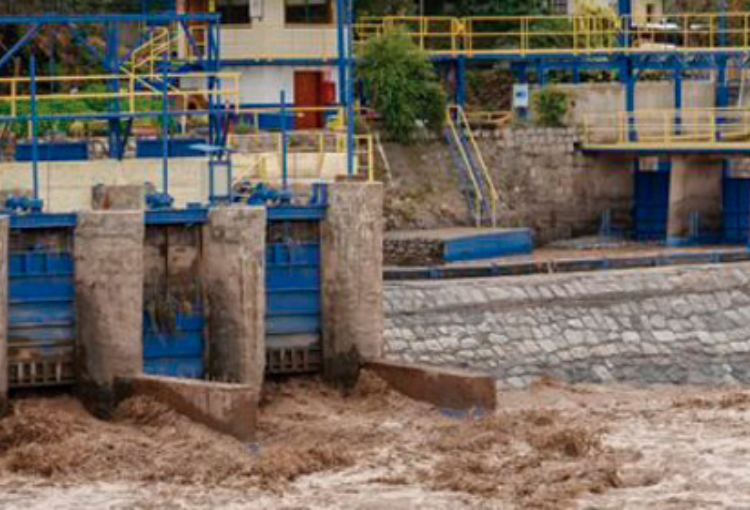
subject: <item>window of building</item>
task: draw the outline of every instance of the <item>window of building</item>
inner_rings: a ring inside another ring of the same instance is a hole
[[[568,8],[569,4],[568,0],[549,0],[548,6],[551,14],[564,15],[568,15]]]
[[[287,24],[328,24],[332,23],[332,5],[331,0],[285,0],[285,19]]]
[[[249,0],[216,0],[216,11],[221,13],[221,24],[231,24],[235,25],[242,24],[250,24],[251,20],[250,15],[250,11]]]
[[[655,5],[650,3],[646,5],[646,18],[648,23],[650,23],[654,21],[655,9]]]

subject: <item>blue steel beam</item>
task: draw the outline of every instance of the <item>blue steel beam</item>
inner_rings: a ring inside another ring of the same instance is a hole
[[[38,34],[41,28],[41,24],[35,24],[21,37],[0,59],[0,69],[2,69],[16,54]]]
[[[149,22],[153,23],[160,22],[167,23],[175,21],[198,21],[218,23],[220,19],[220,13],[196,13],[174,14],[162,13],[158,14],[111,14],[89,15],[51,15],[29,16],[0,16],[0,25],[33,25],[37,24],[45,25],[79,23],[84,24],[101,24],[109,22],[121,23],[126,22],[132,23],[141,22]]]

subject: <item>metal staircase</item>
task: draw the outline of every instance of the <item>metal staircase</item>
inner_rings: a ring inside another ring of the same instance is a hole
[[[499,200],[499,196],[463,109],[459,106],[449,106],[446,117],[446,126],[444,133],[453,160],[456,167],[462,193],[465,198],[469,211],[476,226],[496,226],[497,207]]]

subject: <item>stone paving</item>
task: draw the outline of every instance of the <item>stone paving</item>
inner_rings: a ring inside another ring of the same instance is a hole
[[[712,384],[750,381],[750,262],[710,266],[687,266],[641,270],[440,281],[388,282],[385,287],[386,353],[391,359],[476,369],[491,372],[503,386],[524,387],[540,376],[551,376],[571,382],[622,382]]]

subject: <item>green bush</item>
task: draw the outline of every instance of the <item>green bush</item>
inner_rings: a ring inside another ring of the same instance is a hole
[[[446,101],[443,89],[426,54],[412,42],[408,35],[400,31],[393,31],[368,41],[359,54],[357,73],[375,110],[383,116],[385,136],[390,139],[404,143],[412,141],[420,123],[432,131],[439,132],[442,128],[445,116]]]
[[[564,127],[566,124],[566,119],[569,109],[569,100],[566,93],[553,87],[546,87],[532,94],[532,109],[535,123],[539,126],[546,127]]]

